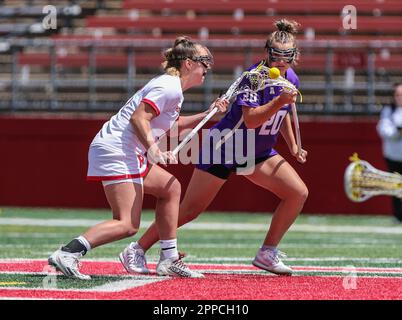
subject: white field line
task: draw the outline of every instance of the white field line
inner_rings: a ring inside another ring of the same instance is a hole
[[[89,219],[46,219],[24,218],[0,218],[0,225],[15,225],[38,226],[42,226],[63,227],[61,226],[70,227],[89,227],[101,222],[101,220]]]
[[[399,242],[394,239],[367,238],[363,235],[355,237],[350,236],[343,238],[339,238],[325,239],[326,244],[322,244],[323,234],[318,237],[307,236],[303,237],[304,243],[300,243],[300,241],[293,239],[281,244],[281,247],[298,248],[325,247],[327,248],[343,246],[364,247],[369,247],[373,245],[379,246],[383,245],[384,246],[399,248],[402,244],[402,237]],[[253,237],[249,234],[244,233],[241,237],[234,235],[230,235],[231,240],[236,240],[241,243],[225,243],[219,242],[222,238],[217,234],[212,236],[210,235],[204,240],[200,237],[199,243],[185,243],[185,247],[198,248],[251,248],[249,247],[255,244],[249,242],[253,240],[260,241],[262,236]],[[35,238],[42,239],[53,239],[70,238],[77,235],[73,233],[38,233],[8,232],[3,235],[8,238],[25,239]],[[16,247],[39,246],[35,243],[31,244],[23,244],[19,245],[15,244],[0,244],[0,247]],[[121,243],[110,243],[107,245],[111,248],[121,248]],[[54,245],[41,242],[40,247],[53,247]],[[309,241],[316,241],[316,243],[312,243]],[[214,240],[213,243],[209,241]]]
[[[293,276],[305,276],[307,273],[312,274],[316,274],[328,276],[328,273],[331,277],[334,274],[343,275],[347,275],[354,274],[362,276],[379,277],[389,278],[390,275],[393,278],[402,278],[402,272],[398,271],[368,271],[352,270],[354,271],[338,269],[340,270],[319,270],[321,269],[313,270],[299,270],[292,267],[293,271]],[[243,274],[248,275],[252,275],[271,276],[275,277],[277,275],[266,272],[262,270],[261,271],[245,270],[222,270],[198,269],[196,270],[204,274],[234,275],[239,275]]]
[[[290,227],[290,231],[303,232],[342,233],[351,233],[402,234],[402,226],[379,227],[375,226],[361,226],[321,225],[297,224]],[[65,227],[89,227],[94,225],[103,221],[104,220],[86,219],[43,219],[21,218],[0,218],[0,225],[19,225]],[[241,223],[222,223],[212,222],[208,223],[195,221],[184,226],[181,228],[192,230],[212,230],[251,231],[267,231],[267,225],[263,224]],[[149,221],[143,221],[140,227],[148,227],[151,222]]]
[[[154,276],[136,276],[129,279],[117,281],[109,282],[105,284],[87,289],[82,291],[105,292],[115,292],[122,291],[156,282],[164,281],[170,278],[167,277]]]
[[[287,261],[310,262],[337,262],[341,261],[354,262],[364,262],[378,264],[402,264],[402,259],[398,258],[370,258],[348,257],[313,257],[295,258],[289,257],[282,260]],[[196,257],[189,255],[185,258],[191,263],[195,263],[199,264],[204,263],[209,264],[212,262],[217,262],[221,265],[225,265],[218,262],[242,262],[251,263],[252,257],[216,257],[208,258]],[[44,261],[41,258],[35,259],[13,258],[0,258],[0,264],[15,263],[24,263]],[[86,258],[82,260],[85,264],[85,261],[92,262],[117,262],[116,258]],[[156,263],[160,258],[155,256],[151,256],[147,259],[149,263]],[[229,264],[233,266],[233,263]]]
[[[26,232],[28,233],[20,232],[7,232],[7,237],[10,238],[36,238],[40,239],[47,238],[54,238],[71,237],[72,233],[42,233],[38,232],[32,233]]]
[[[39,290],[64,291],[87,292],[119,292],[138,287],[157,282],[164,281],[172,279],[168,277],[149,277],[146,279],[140,279],[141,275],[135,278],[108,282],[102,285],[89,288],[76,289],[72,288],[65,288],[61,289],[56,287],[54,288],[48,288],[40,287],[32,288],[10,287],[5,287],[1,289],[12,289],[23,290],[25,289],[29,291],[34,289]]]
[[[37,290],[66,291],[89,292],[119,292],[157,282],[164,281],[171,279],[170,277],[154,276],[138,275],[134,276],[130,275],[106,275],[102,274],[102,277],[115,277],[117,276],[126,278],[126,279],[108,282],[102,285],[97,286],[89,288],[76,289],[72,289],[62,288],[64,289],[57,288],[57,278],[58,274],[55,273],[56,287],[39,287],[23,288],[19,287],[11,286],[4,287],[0,286],[2,290],[30,290]],[[33,274],[38,275],[43,275],[44,277],[49,275],[49,273],[37,272],[23,272],[19,271],[15,272],[9,271],[0,271],[0,274],[8,274],[31,275]]]
[[[373,265],[380,264],[397,264],[402,265],[402,259],[394,258],[369,258],[347,257],[315,257],[295,258],[289,257],[282,260],[289,262],[299,262],[297,263],[306,262],[311,262],[315,263],[326,262],[348,262],[349,264],[358,263],[365,263]],[[193,264],[196,263],[219,263],[223,262],[232,263],[251,263],[253,257],[218,257],[206,258],[187,255],[186,258],[187,263]],[[82,262],[89,261],[95,262],[100,261],[116,262],[116,259],[112,258],[86,258]],[[159,259],[159,256],[150,255],[147,259],[149,263],[157,263]],[[33,259],[44,259],[42,258],[48,256],[53,252],[49,252],[45,254],[39,254],[35,255]],[[25,261],[25,259],[15,258],[3,259],[3,261],[7,260],[12,263],[18,261]]]
[[[356,267],[348,265],[349,266],[291,266],[296,270],[312,271],[316,270],[325,271],[352,271],[369,272],[402,273],[402,268],[396,267],[385,268],[383,267]],[[254,267],[250,264],[228,263],[221,264],[207,263],[189,263],[198,270],[202,270],[206,271],[213,270],[224,270],[232,267],[239,270],[248,271],[253,271]],[[40,259],[0,259],[0,264],[17,264],[42,263],[46,260]],[[164,279],[167,277],[163,277],[148,275],[127,275],[124,276],[131,278],[126,280]],[[103,260],[91,260],[92,263],[96,262],[121,265],[119,262],[102,259]],[[37,274],[49,275],[49,273],[43,272],[33,272]],[[8,270],[0,273],[7,273],[12,272],[12,270]],[[150,268],[155,267],[155,263],[151,263]],[[113,276],[113,274],[108,275],[106,274],[103,276]],[[203,269],[203,265],[208,268]],[[19,271],[14,273],[21,272]]]
[[[352,262],[366,262],[372,264],[393,264],[397,263],[402,264],[402,259],[392,258],[366,258],[344,257],[328,257],[318,258],[314,257],[298,258],[288,258],[283,259],[284,261],[311,262],[337,262],[341,261]],[[242,262],[251,263],[252,257],[235,257],[237,258],[226,257],[199,258],[188,255],[187,257],[190,262],[191,259],[191,263],[206,263],[213,262],[217,263],[222,262]],[[151,262],[154,260],[150,259],[148,260]]]

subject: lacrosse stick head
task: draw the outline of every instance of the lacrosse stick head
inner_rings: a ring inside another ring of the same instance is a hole
[[[269,78],[269,68],[268,68],[264,66],[260,66],[255,69],[253,69],[246,73],[246,74],[245,78],[248,80],[250,91],[256,92],[260,90],[261,85],[263,84],[265,80]]]
[[[262,90],[268,87],[281,87],[283,91],[290,92],[296,91],[301,96],[300,91],[290,82],[286,79],[281,76],[274,78],[270,78],[270,69],[264,65],[260,64],[260,65],[253,69],[249,71],[244,72],[242,76],[230,87],[228,91],[225,95],[228,100],[235,97],[241,93],[252,92],[257,92]]]
[[[356,153],[349,159],[352,161],[345,170],[344,179],[344,186],[346,194],[351,201],[358,202],[362,202],[376,195],[388,195],[402,198],[402,176],[397,173],[390,173],[376,169],[366,161],[359,159]]]
[[[260,66],[255,69],[250,71],[247,77],[250,81],[252,83],[251,88],[255,91],[259,91],[264,89],[267,87],[281,87],[282,90],[289,93],[293,92],[297,92],[300,97],[300,102],[302,102],[302,96],[300,91],[296,87],[296,86],[285,78],[281,76],[278,69],[274,67],[273,68],[269,68],[265,66]]]

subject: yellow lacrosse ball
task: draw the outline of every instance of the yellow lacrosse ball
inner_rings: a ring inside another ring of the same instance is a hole
[[[274,67],[273,67],[269,69],[269,76],[271,79],[275,79],[279,77],[280,75],[280,70],[278,68]]]

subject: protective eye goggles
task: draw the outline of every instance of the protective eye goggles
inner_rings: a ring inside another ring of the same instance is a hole
[[[214,62],[212,57],[208,55],[202,55],[204,56],[190,57],[192,58],[188,58],[192,60],[192,61],[199,62],[207,69],[210,69],[212,66]]]
[[[213,59],[214,58],[210,55],[203,55],[201,56],[190,57],[188,56],[174,56],[173,59],[178,60],[184,60],[189,59],[196,62],[200,62],[206,69],[211,69],[211,68],[214,62]]]
[[[283,50],[275,48],[270,47],[268,50],[269,58],[271,62],[275,62],[279,60],[283,60],[287,63],[291,63],[295,60],[297,53],[297,48],[293,48],[285,50]]]

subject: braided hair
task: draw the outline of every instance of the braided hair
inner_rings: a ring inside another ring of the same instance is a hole
[[[267,49],[273,45],[273,43],[278,43],[282,44],[290,42],[295,45],[296,37],[297,32],[300,25],[299,23],[293,20],[290,21],[286,19],[280,19],[282,20],[274,21],[274,25],[277,29],[276,31],[272,32],[266,42],[265,48]]]
[[[265,45],[265,49],[268,51],[275,46],[273,44],[282,44],[291,43],[296,50],[295,55],[295,61],[297,61],[298,56],[299,52],[296,46],[296,35],[301,24],[293,20],[281,19],[274,22],[274,26],[275,26],[277,30],[271,33],[268,38]]]

